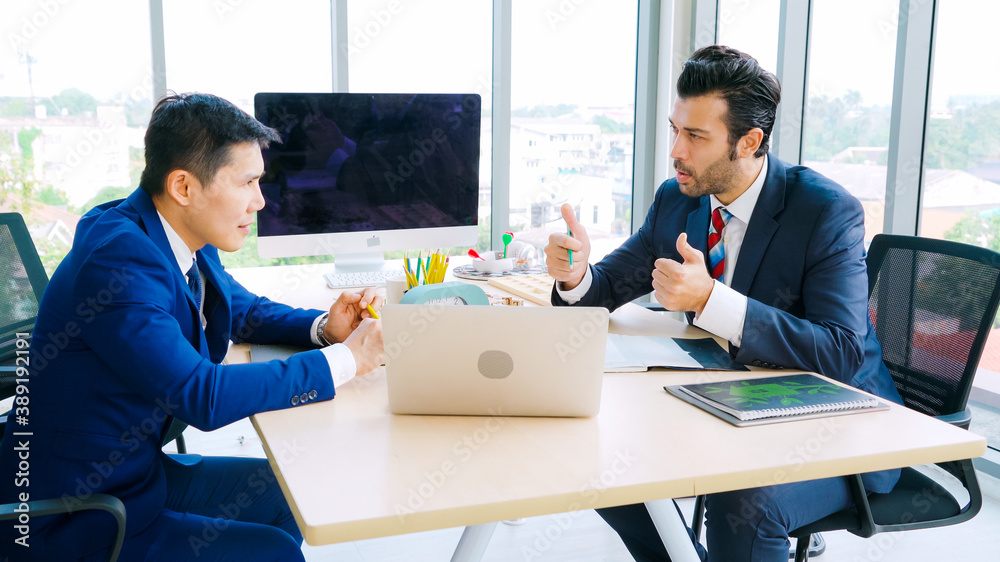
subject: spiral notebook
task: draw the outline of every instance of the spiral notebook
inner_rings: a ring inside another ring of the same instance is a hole
[[[666,391],[737,426],[745,426],[889,409],[888,405],[883,403],[875,397],[856,390],[839,385],[812,374],[796,374],[785,376],[747,379],[724,382],[669,386],[663,387]]]

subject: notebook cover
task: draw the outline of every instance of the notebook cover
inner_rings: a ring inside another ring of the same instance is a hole
[[[838,385],[811,374],[798,374],[786,376],[664,387],[669,392],[730,422],[779,421],[824,415],[833,415],[889,408],[876,398],[858,391]]]

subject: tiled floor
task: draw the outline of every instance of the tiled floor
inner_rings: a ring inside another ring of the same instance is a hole
[[[879,535],[870,539],[861,539],[844,532],[826,534],[827,552],[815,560],[836,561],[909,562],[1000,561],[1000,480],[980,474],[986,505],[976,518],[962,525],[914,532]],[[592,511],[528,518],[520,525],[498,525],[483,559],[484,562],[539,561],[565,562],[630,561],[630,557],[615,533]],[[306,544],[303,548],[309,562],[329,561],[348,562],[426,562],[448,560],[462,533],[461,527],[435,531],[314,547]],[[202,433],[190,428],[185,432],[189,453],[264,457],[260,441],[249,421],[244,420],[211,433]],[[690,514],[691,500],[681,500],[682,508]]]

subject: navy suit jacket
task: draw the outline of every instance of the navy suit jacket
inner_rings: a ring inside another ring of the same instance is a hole
[[[766,367],[799,369],[816,372],[901,404],[901,399],[882,360],[881,348],[868,317],[868,291],[864,241],[864,213],[859,201],[836,183],[805,167],[790,166],[769,154],[767,176],[744,237],[730,287],[749,298],[741,347],[730,346],[731,358],[740,363]],[[655,259],[663,258],[684,262],[675,247],[679,234],[687,231],[689,244],[707,254],[707,237],[711,212],[709,195],[694,199],[681,193],[675,178],[662,183],[642,227],[621,246],[591,268],[594,282],[579,304],[614,309],[650,291]],[[865,474],[865,485],[870,491],[888,492],[895,483],[899,470]],[[566,304],[554,289],[553,304]]]
[[[152,201],[141,188],[127,199],[96,207],[80,220],[72,249],[52,277],[43,296],[30,349],[30,414],[28,427],[10,423],[0,447],[0,503],[14,501],[19,492],[29,492],[32,500],[102,492],[118,496],[127,507],[127,536],[143,531],[164,508],[166,491],[163,462],[172,462],[161,452],[161,440],[173,416],[207,432],[262,411],[292,407],[302,395],[318,400],[333,398],[335,393],[328,362],[319,349],[293,355],[288,361],[221,366],[229,341],[313,346],[309,328],[322,311],[295,309],[251,294],[224,271],[215,248],[208,246],[197,252],[200,270],[204,273],[206,331],[202,329],[196,303],[173,254]],[[31,555],[45,560],[43,541],[52,552],[65,554],[68,547],[78,556],[107,546],[110,540],[108,515],[83,512],[69,517],[34,517],[31,521]],[[30,430],[30,482],[15,487],[18,459],[14,449],[23,438],[11,434]],[[0,537],[10,547],[10,525],[4,525]]]

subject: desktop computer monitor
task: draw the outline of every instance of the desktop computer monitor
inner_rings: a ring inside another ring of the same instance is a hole
[[[475,94],[257,93],[254,100],[256,119],[278,131],[283,141],[263,150],[265,172],[260,182],[266,206],[258,213],[258,251],[261,257],[333,255],[338,271],[375,270],[382,267],[384,251],[426,249],[476,244],[478,219],[481,98]]]

